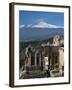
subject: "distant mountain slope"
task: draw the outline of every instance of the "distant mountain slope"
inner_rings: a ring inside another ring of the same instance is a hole
[[[64,35],[64,28],[27,28],[23,27],[25,28],[20,28],[19,33],[19,37],[20,41],[31,41],[38,40],[36,41],[40,40],[43,40],[48,39],[58,34],[59,35]]]

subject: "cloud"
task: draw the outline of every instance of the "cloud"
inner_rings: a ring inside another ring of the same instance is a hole
[[[32,26],[32,24],[29,24],[27,25],[20,25],[19,28],[25,28],[23,27],[28,28]]]
[[[23,27],[28,28],[65,28],[62,26],[60,26],[47,23],[47,22],[42,21],[36,24],[32,24],[24,25],[20,25],[20,28],[25,28]]]
[[[32,25],[33,24],[29,24],[25,27],[31,27]]]
[[[25,27],[25,25],[20,25],[19,28],[21,28]]]

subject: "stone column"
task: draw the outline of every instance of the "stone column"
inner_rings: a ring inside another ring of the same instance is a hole
[[[31,53],[29,54],[28,63],[29,67],[31,67]]]
[[[45,70],[45,64],[44,55],[43,58],[43,70]]]
[[[51,53],[50,65],[51,67],[52,65],[52,55]]]
[[[59,51],[59,69],[61,74],[61,76],[63,71],[62,70],[62,66],[64,66],[64,55],[63,48],[60,48]]]

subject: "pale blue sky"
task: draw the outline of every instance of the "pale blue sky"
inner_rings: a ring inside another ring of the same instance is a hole
[[[61,13],[55,12],[46,12],[32,11],[26,11],[22,10],[24,11],[19,11],[19,24],[22,25],[33,24],[41,22],[45,22],[56,25],[63,26],[64,26],[64,13],[59,12]]]

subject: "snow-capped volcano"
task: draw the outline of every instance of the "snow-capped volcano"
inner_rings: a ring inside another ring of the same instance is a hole
[[[46,22],[40,22],[36,24],[23,25],[20,26],[20,28],[26,27],[27,28],[63,28],[63,26],[61,26],[50,24]]]
[[[32,28],[63,28],[63,26],[59,26],[51,24],[49,24],[45,22],[40,22],[37,24],[32,26]]]

